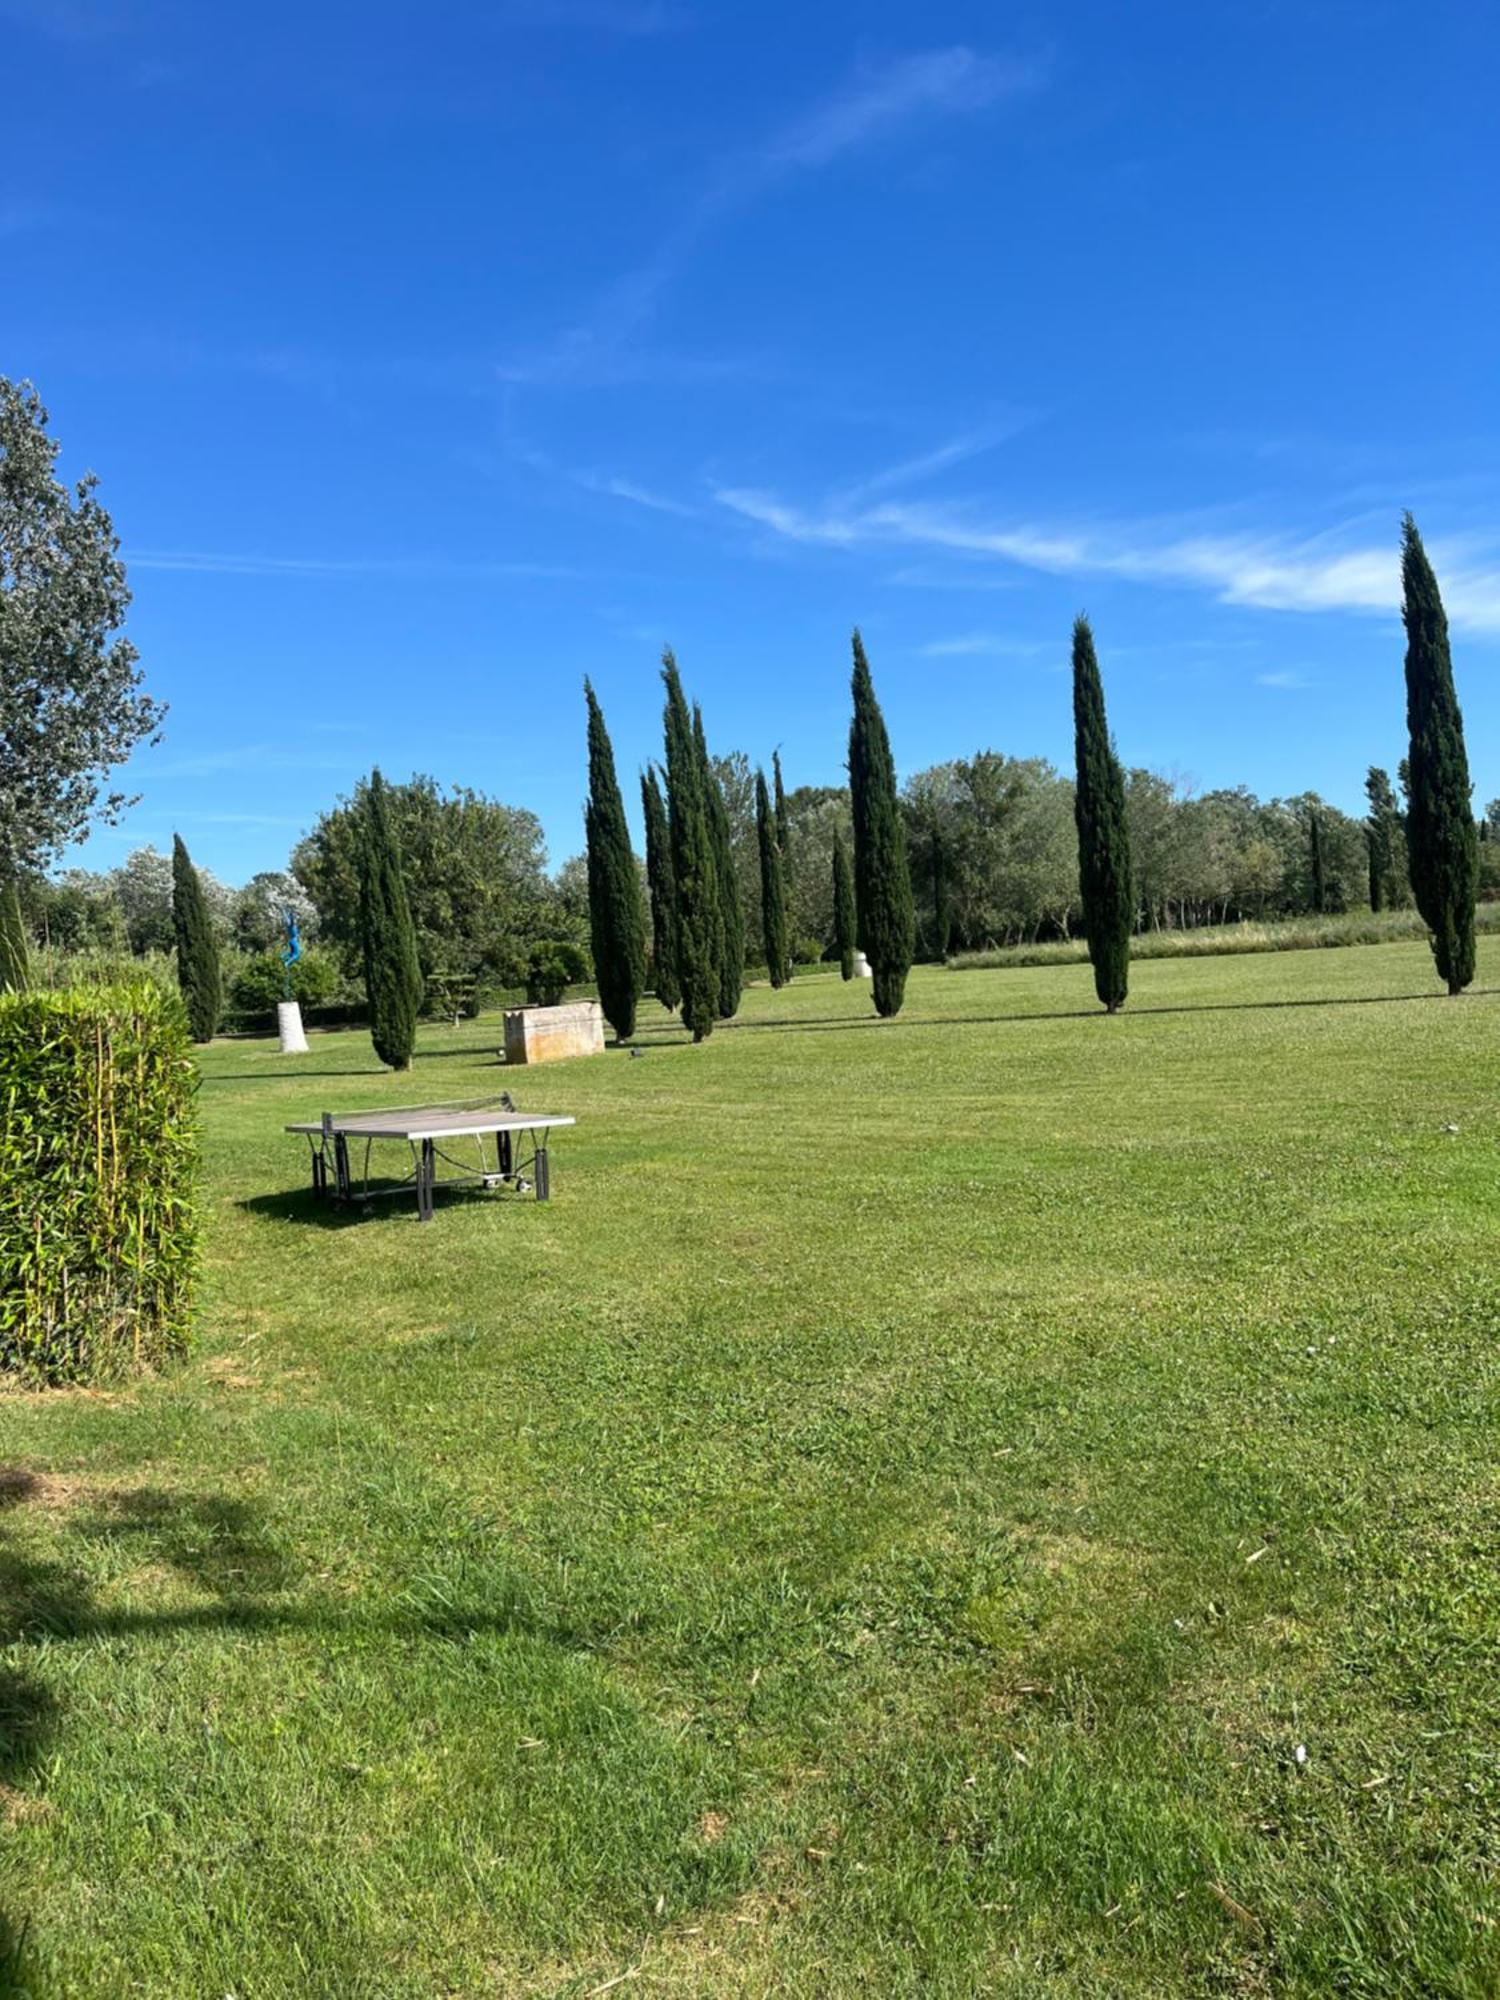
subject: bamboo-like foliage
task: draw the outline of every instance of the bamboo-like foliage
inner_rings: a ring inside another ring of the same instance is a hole
[[[14,875],[0,877],[0,991],[24,991],[29,983],[29,951],[26,930],[20,904],[19,887]]]
[[[198,1238],[198,1144],[193,1105],[196,1077],[182,1002],[145,983],[136,986],[0,995],[0,1372],[34,1383],[91,1382],[118,1378],[181,1354],[187,1344],[196,1279]]]

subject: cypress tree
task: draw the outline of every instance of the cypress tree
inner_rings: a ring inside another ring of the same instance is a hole
[[[839,957],[842,978],[846,981],[853,979],[857,932],[857,921],[854,885],[848,853],[837,828],[835,827],[832,854],[832,878],[835,942]]]
[[[1401,861],[1404,833],[1398,802],[1388,772],[1372,765],[1368,770],[1365,787],[1370,809],[1366,825],[1366,835],[1370,874],[1370,900],[1372,911],[1397,907],[1405,900]]]
[[[360,929],[372,1040],[378,1058],[394,1070],[405,1070],[410,1066],[423,987],[412,920],[403,878],[399,844],[390,816],[385,780],[377,768],[372,774],[365,803],[360,854]]]
[[[218,1025],[222,1001],[222,983],[218,948],[201,883],[181,836],[174,833],[172,863],[172,910],[178,978],[193,1040],[203,1044],[211,1040]]]
[[[789,855],[789,824],[779,750],[773,751],[774,816],[774,831],[777,848],[785,865]]]
[[[740,900],[730,824],[722,787],[709,759],[700,709],[695,703],[693,715],[695,747],[699,756],[709,819],[721,912],[718,951],[719,1016],[728,1020],[737,1012],[743,983],[745,939],[743,913]]]
[[[652,926],[652,972],[656,998],[669,1011],[675,1011],[681,997],[677,973],[675,933],[675,889],[672,866],[671,839],[666,810],[654,768],[648,768],[640,780],[646,840],[647,876]]]
[[[1316,808],[1309,808],[1309,863],[1312,909],[1317,914],[1324,914],[1326,907],[1326,879],[1322,837],[1321,816]]]
[[[852,715],[849,756],[854,842],[854,872],[859,941],[872,966],[876,1013],[887,1019],[899,1012],[915,946],[914,908],[903,826],[888,735],[876,697],[860,633],[853,632]]]
[[[790,960],[783,860],[777,836],[775,819],[763,772],[757,768],[756,780],[757,829],[762,891],[763,935],[769,979],[772,986],[779,989],[788,982]]]
[[[1078,834],[1080,896],[1098,998],[1110,1014],[1118,1011],[1127,997],[1130,944],[1135,908],[1122,770],[1108,731],[1103,693],[1091,628],[1085,616],[1075,619],[1072,654],[1076,768],[1075,819]]]
[[[644,985],[644,920],[639,873],[631,845],[612,749],[602,712],[587,677],[584,684],[588,716],[589,796],[585,814],[590,924],[594,964],[601,1005],[621,1044],[634,1033],[637,1002]]]
[[[27,935],[20,903],[19,884],[13,873],[0,880],[0,991],[24,992],[29,984],[29,953]]]
[[[1436,580],[1411,514],[1403,520],[1403,617],[1407,638],[1405,669],[1409,734],[1407,840],[1411,883],[1417,907],[1430,932],[1435,964],[1451,995],[1471,984],[1475,970],[1475,911],[1478,859],[1462,719],[1454,689],[1446,619]]]
[[[662,672],[665,689],[665,768],[675,904],[675,965],[683,1020],[698,1043],[712,1032],[719,1005],[723,920],[703,764],[699,754],[675,659],[669,647],[664,651]]]

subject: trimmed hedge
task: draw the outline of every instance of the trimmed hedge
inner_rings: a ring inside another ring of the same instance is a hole
[[[0,1371],[39,1383],[86,1382],[115,1378],[180,1354],[187,1343],[197,1264],[197,1136],[193,1102],[196,1076],[182,1004],[146,983],[134,986],[0,996]]]

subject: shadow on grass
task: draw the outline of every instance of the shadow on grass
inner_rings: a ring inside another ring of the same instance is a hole
[[[358,1078],[375,1079],[388,1074],[385,1070],[377,1068],[314,1070],[265,1070],[254,1072],[212,1073],[201,1077],[202,1086],[227,1083],[300,1081],[333,1078]]]
[[[338,1202],[305,1189],[276,1192],[244,1198],[234,1205],[243,1212],[263,1220],[297,1223],[332,1230],[354,1227],[383,1214],[407,1221],[416,1221],[416,1196],[410,1182],[377,1191],[377,1197],[368,1204]],[[449,1207],[465,1207],[500,1201],[532,1200],[530,1195],[439,1181],[436,1190],[436,1209],[439,1214]]]
[[[844,1029],[927,1029],[962,1026],[1004,1025],[1089,1019],[1101,1020],[1254,1011],[1405,1004],[1417,1001],[1446,1001],[1451,996],[1428,989],[1420,993],[1315,997],[1157,1005],[1128,1005],[1114,1018],[1099,1006],[1049,1011],[1012,1012],[975,1016],[950,1015],[915,1018],[882,1019],[877,1016],[786,1017],[720,1022],[716,1033],[788,1028],[821,1031]],[[1470,988],[1463,999],[1490,997],[1500,989]],[[675,1044],[682,1036],[663,1035],[658,1039],[663,1047]]]
[[[27,1667],[28,1647],[50,1657],[60,1644],[167,1638],[203,1631],[256,1635],[363,1632],[389,1637],[462,1643],[479,1634],[519,1634],[577,1652],[596,1644],[601,1634],[538,1613],[514,1584],[489,1604],[461,1604],[437,1592],[377,1617],[333,1602],[285,1603],[275,1599],[300,1581],[302,1570],[266,1529],[261,1506],[242,1497],[144,1488],[95,1495],[67,1530],[87,1547],[135,1556],[141,1565],[169,1569],[215,1601],[170,1609],[112,1610],[100,1604],[91,1578],[72,1563],[22,1548],[13,1531],[13,1514],[22,1507],[54,1505],[47,1481],[25,1470],[0,1468],[0,1644],[12,1662],[0,1668],[0,1783],[9,1793],[6,1811],[17,1822],[46,1810],[44,1799],[31,1789],[38,1769],[51,1754],[65,1716],[54,1692]],[[0,2000],[40,2000],[42,1975],[36,1964],[29,1920],[15,1909],[0,1907]]]

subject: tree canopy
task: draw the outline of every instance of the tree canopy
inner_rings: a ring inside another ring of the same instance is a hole
[[[92,820],[114,821],[130,801],[123,792],[105,790],[111,772],[159,728],[164,709],[143,692],[135,648],[121,631],[130,597],[111,519],[96,496],[96,480],[88,474],[70,491],[54,476],[58,445],[47,433],[47,414],[31,385],[0,378],[0,875],[42,866],[85,834]]]

